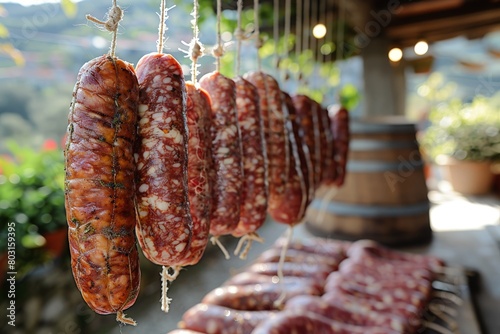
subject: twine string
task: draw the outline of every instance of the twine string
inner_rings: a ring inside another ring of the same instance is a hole
[[[199,29],[198,25],[199,9],[199,5],[198,0],[194,0],[193,5],[193,10],[192,14],[193,18],[192,22],[193,28],[193,37],[189,45],[189,49],[188,54],[192,62],[191,71],[191,76],[193,84],[196,84],[198,71],[197,70],[198,64],[197,62],[198,58],[202,57],[204,53],[204,49],[199,40]]]
[[[337,61],[342,59],[343,58],[344,40],[344,32],[345,10],[345,6],[343,0],[339,0],[338,6],[339,6],[338,22],[337,31],[337,40],[336,59]]]
[[[298,58],[302,50],[302,6],[303,8],[302,0],[297,0],[296,7],[296,27],[295,36],[296,34],[295,41],[295,56],[297,57],[297,61],[298,63]],[[298,80],[300,83],[302,76],[300,70],[298,73]]]
[[[261,71],[262,67],[262,65],[259,51],[263,44],[260,35],[259,11],[259,0],[254,0],[254,27],[255,25],[254,32],[256,40],[256,44],[255,44],[257,52],[257,67],[258,71]]]
[[[289,54],[289,42],[291,23],[291,0],[286,0],[285,3],[285,16],[284,37],[284,59],[288,58]],[[283,68],[282,77],[285,82],[288,78],[287,72],[285,68]]]
[[[279,74],[279,62],[280,58],[279,53],[279,9],[280,11],[279,4],[279,0],[274,0],[273,17],[273,36],[275,49],[274,56],[274,65],[276,66],[276,70]]]
[[[221,29],[221,17],[222,7],[221,0],[217,0],[217,28],[216,26],[217,34],[217,45],[213,48],[212,52],[214,56],[216,59],[216,70],[220,72],[220,67],[221,63],[220,58],[223,56],[224,52],[224,48],[222,44]]]
[[[99,26],[101,26],[108,31],[112,32],[112,39],[110,47],[109,55],[114,58],[115,57],[117,40],[117,34],[119,23],[123,17],[123,12],[121,8],[117,4],[117,0],[113,0],[113,4],[107,13],[107,17],[106,21],[102,21],[96,18],[89,14],[86,15],[86,19],[94,23]]]
[[[161,0],[160,9],[160,19],[158,33],[159,33],[157,45],[157,49],[158,53],[163,53],[163,50],[165,38],[165,29],[166,31],[165,22],[165,15],[166,17],[165,11],[166,13],[165,6],[165,0]]]
[[[242,9],[243,5],[242,0],[238,0],[237,5],[237,27],[234,33],[237,42],[236,47],[236,69],[235,71],[236,75],[240,75],[241,59],[241,52],[242,40],[245,38],[244,33],[242,29]]]

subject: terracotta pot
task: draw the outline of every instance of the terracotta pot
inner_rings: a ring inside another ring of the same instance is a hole
[[[68,239],[67,234],[67,228],[62,228],[55,231],[44,233],[43,236],[46,240],[44,247],[52,256],[57,257],[61,256],[64,250],[67,246]]]
[[[439,163],[443,169],[443,175],[445,179],[449,181],[454,191],[467,195],[481,195],[490,192],[492,188],[494,175],[491,169],[491,162],[477,161],[461,161],[453,159],[446,159],[446,163]]]

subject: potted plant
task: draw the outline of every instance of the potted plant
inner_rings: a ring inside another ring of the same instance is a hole
[[[0,221],[4,222],[0,228],[0,254],[5,253],[8,247],[8,227],[14,225],[15,229],[16,261],[16,269],[19,278],[37,265],[62,254],[63,250],[67,248],[67,229],[64,205],[64,164],[62,150],[58,149],[56,142],[52,140],[47,140],[40,150],[19,146],[12,142],[7,143],[9,154],[0,156]]]
[[[459,100],[452,100],[446,103],[442,103],[432,110],[429,116],[430,125],[420,138],[421,145],[426,155],[443,168],[444,175],[450,182],[454,190],[461,193],[472,195],[483,194],[489,192],[492,186],[493,174],[491,170],[492,163],[500,161],[500,122],[499,97],[487,98],[483,96],[477,96],[471,103],[464,103]]]

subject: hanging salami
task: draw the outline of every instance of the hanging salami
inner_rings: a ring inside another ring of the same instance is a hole
[[[233,81],[216,71],[205,75],[200,80],[200,84],[210,95],[212,103],[212,125],[211,129],[212,147],[212,154],[215,172],[212,195],[213,196],[210,232],[213,236],[218,236],[230,234],[236,229],[240,218],[241,192],[243,175],[241,142],[236,107],[236,87]]]
[[[67,219],[69,227],[69,242],[73,274],[77,285],[84,299],[93,310],[101,314],[117,313],[117,320],[130,324],[136,323],[124,317],[123,312],[135,302],[139,291],[140,273],[139,260],[134,231],[136,220],[134,208],[134,180],[133,145],[136,135],[137,113],[139,97],[139,87],[133,66],[119,59],[105,55],[90,61],[83,65],[79,72],[68,119],[69,123],[65,153],[65,203]]]

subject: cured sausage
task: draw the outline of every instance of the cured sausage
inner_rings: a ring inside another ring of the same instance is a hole
[[[309,152],[312,168],[310,172],[313,181],[310,190],[310,197],[313,198],[315,189],[319,186],[321,175],[321,145],[318,124],[318,114],[313,109],[315,105],[312,99],[305,95],[299,94],[292,96],[292,100],[296,113],[296,120],[300,127],[302,134],[303,141]]]
[[[313,100],[313,112],[316,112],[318,116],[318,120],[321,158],[321,171],[320,182],[322,183],[332,178],[332,173],[334,170],[334,156],[333,135],[330,128],[330,121],[327,113],[321,104]]]
[[[288,143],[288,132],[286,126],[286,121],[284,116],[283,103],[281,92],[278,82],[270,75],[260,71],[245,73],[244,78],[253,84],[257,89],[259,96],[261,114],[263,121],[268,162],[268,181],[269,185],[268,200],[268,213],[272,212],[286,203],[286,198],[285,194],[287,178],[289,174],[290,164],[290,147]]]
[[[186,115],[186,89],[181,66],[170,54],[150,53],[141,58],[136,67],[140,88],[139,121],[137,147],[134,156],[137,167],[136,187],[138,220],[136,231],[140,245],[146,258],[157,264],[170,267],[184,265],[185,254],[189,248],[192,231],[192,221],[187,191],[188,133]]]
[[[210,98],[206,92],[201,88],[197,88],[190,82],[186,83],[187,101],[187,106],[186,111],[189,136],[188,143],[188,194],[190,205],[190,211],[193,222],[191,243],[185,256],[184,265],[192,265],[198,263],[202,256],[206,248],[208,241],[210,226],[210,219],[212,204],[212,179],[209,175],[213,169],[211,137],[211,106]]]
[[[295,110],[290,96],[286,93],[282,93],[283,107],[282,106],[283,115],[287,132],[287,142],[289,153],[288,157],[290,160],[288,164],[289,168],[284,192],[282,198],[285,199],[269,207],[269,213],[276,221],[293,226],[301,221],[305,213],[308,202],[308,187],[309,185],[307,164],[300,140],[298,127],[295,121]]]
[[[233,236],[238,237],[254,232],[263,224],[266,218],[267,204],[267,185],[266,154],[263,127],[261,120],[259,102],[259,97],[256,87],[242,77],[238,77],[234,79],[236,86],[236,103],[238,115],[238,122],[241,136],[243,172],[244,177],[241,192],[242,203],[241,201],[240,219],[237,227],[232,233]]]
[[[328,108],[328,112],[331,123],[331,130],[333,137],[334,149],[333,147],[336,171],[335,176],[334,184],[338,186],[342,186],[344,182],[346,171],[346,167],[348,155],[350,137],[349,124],[349,115],[347,109],[341,106],[333,105]]]
[[[231,234],[237,226],[240,218],[241,192],[243,181],[242,151],[236,106],[236,86],[234,81],[217,72],[205,74],[199,81],[201,87],[207,91],[212,100],[212,125],[211,129],[212,147],[212,153],[215,173],[213,187],[213,196],[210,232],[213,236]]]
[[[332,182],[336,179],[337,169],[335,158],[335,145],[332,130],[330,117],[327,109],[321,108],[320,112],[322,123],[324,129],[326,142],[326,150],[324,153],[325,155],[322,162],[323,166],[321,180],[322,183],[328,184]]]
[[[134,69],[131,65],[119,59],[110,57],[105,55],[94,59],[83,65],[79,72],[72,99],[68,120],[68,129],[65,153],[65,204],[69,233],[69,244],[71,256],[72,270],[76,284],[87,304],[96,312],[100,314],[117,313],[117,320],[135,325],[134,321],[125,317],[122,312],[131,306],[135,301],[139,291],[140,275],[139,260],[134,231],[136,220],[134,206],[134,179],[133,146],[136,135],[137,115],[139,96],[139,87]]]
[[[208,334],[204,332],[202,332],[186,329],[176,329],[166,333],[169,334]]]
[[[247,311],[237,310],[217,305],[199,303],[192,307],[185,312],[178,327],[213,334],[251,334],[254,328],[261,322],[266,319],[270,318],[275,315],[276,311]]]

